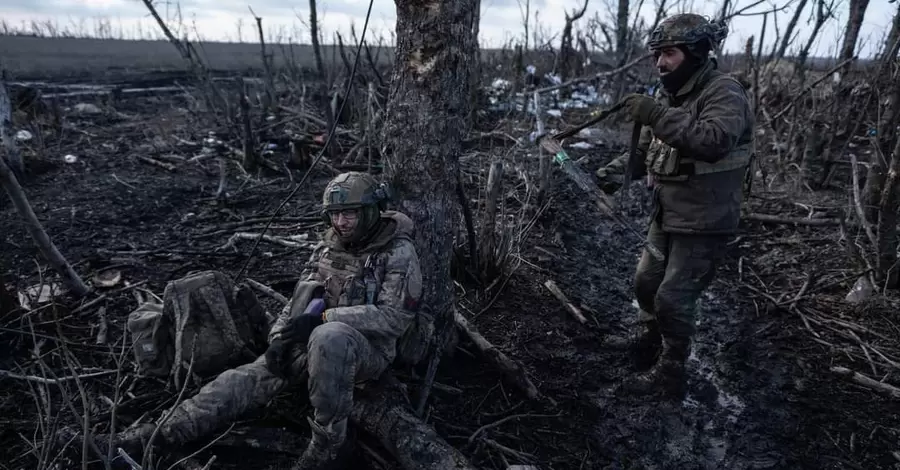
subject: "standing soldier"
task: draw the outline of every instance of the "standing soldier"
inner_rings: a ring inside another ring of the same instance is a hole
[[[725,254],[727,242],[738,227],[745,173],[754,149],[753,133],[755,118],[745,89],[736,79],[717,70],[717,63],[709,52],[727,35],[727,30],[697,14],[678,14],[666,19],[651,33],[648,44],[655,56],[662,86],[656,98],[635,93],[626,97],[626,108],[633,120],[644,126],[636,156],[641,161],[634,178],[646,175],[653,192],[654,207],[646,240],[665,254],[665,260],[657,260],[644,250],[636,270],[633,289],[640,307],[638,332],[630,345],[638,357],[652,357],[655,362],[650,370],[628,378],[622,384],[621,389],[636,395],[660,393],[682,397],[686,389],[685,365],[695,328],[695,313],[700,296],[712,281],[717,265]],[[596,172],[607,191],[614,191],[623,181],[629,155],[623,155]]]

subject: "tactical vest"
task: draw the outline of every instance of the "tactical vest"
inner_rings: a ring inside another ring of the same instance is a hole
[[[378,268],[383,261],[383,254],[376,252],[372,252],[356,254],[328,247],[319,260],[317,268],[324,281],[326,293],[325,300],[328,308],[351,306],[375,303],[377,295],[382,279],[379,279]]]
[[[710,163],[699,160],[687,155],[683,155],[676,149],[663,142],[658,138],[654,137],[646,154],[645,163],[648,170],[658,181],[686,181],[690,176],[723,172],[747,167],[755,150],[753,141],[740,143],[733,148],[727,156],[714,163]],[[699,109],[694,105],[703,92],[696,92],[687,97],[681,107],[691,112],[692,116],[697,119]],[[739,84],[738,80],[728,75],[721,74],[710,80],[729,79]]]
[[[318,261],[317,269],[325,284],[325,299],[327,308],[374,304],[378,301],[377,296],[383,282],[384,272],[383,266],[388,255],[387,251],[364,252],[356,254],[327,247]],[[416,308],[413,324],[398,339],[396,360],[407,365],[416,365],[425,357],[433,339],[434,332],[433,317],[429,312]]]

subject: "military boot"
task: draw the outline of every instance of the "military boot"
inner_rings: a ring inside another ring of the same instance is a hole
[[[684,339],[674,339],[664,338],[662,352],[658,360],[649,371],[625,379],[620,386],[620,391],[628,394],[641,396],[648,395],[663,395],[679,399],[683,398],[686,392],[687,384],[686,362],[690,349],[690,340]]]
[[[121,432],[112,435],[112,442],[110,442],[110,434],[93,434],[93,440],[101,457],[105,458],[108,454],[108,450],[111,443],[113,448],[113,468],[132,468],[118,453],[119,447],[133,460],[140,462],[147,444],[156,426],[149,423],[144,423],[127,429]],[[71,441],[81,432],[80,428],[66,426],[58,432],[58,442],[63,445]],[[153,444],[157,448],[166,444],[161,433],[157,433]]]
[[[351,446],[352,438],[348,438],[348,419],[344,419],[327,425],[318,424],[313,418],[308,418],[312,433],[309,444],[297,463],[292,470],[340,470],[344,469],[351,456]]]
[[[637,370],[643,371],[649,369],[656,361],[662,349],[662,338],[656,321],[645,321],[638,324],[630,338],[626,338],[619,336],[612,336],[604,340],[604,346],[616,349],[627,350],[631,356]]]

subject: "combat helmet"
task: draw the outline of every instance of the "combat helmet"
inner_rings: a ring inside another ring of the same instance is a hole
[[[377,225],[381,212],[386,209],[387,201],[391,198],[388,188],[384,183],[379,183],[370,174],[362,172],[346,172],[337,176],[328,183],[323,194],[323,207],[322,216],[327,225],[331,225],[330,212],[351,209],[358,209],[360,218],[355,230],[349,234],[337,234],[344,243],[352,243],[360,241]]]
[[[651,33],[648,39],[648,47],[652,50],[657,50],[668,47],[685,46],[692,49],[707,41],[705,49],[708,50],[713,48],[727,36],[728,30],[726,25],[710,21],[706,18],[698,14],[686,13],[671,16],[663,20]]]

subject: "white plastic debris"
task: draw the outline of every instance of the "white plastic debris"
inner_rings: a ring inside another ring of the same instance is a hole
[[[499,78],[496,78],[492,83],[492,88],[497,89],[508,89],[510,86],[510,82],[507,80]]]
[[[29,141],[33,139],[33,137],[32,133],[26,130],[19,130],[15,135],[15,140],[19,142],[24,142]]]
[[[555,109],[547,109],[546,114],[557,118],[562,116],[562,114],[561,110]]]
[[[66,163],[71,164],[75,163],[78,161],[78,157],[75,157],[77,156],[70,154],[68,154],[63,157],[63,159]]]
[[[65,289],[58,283],[52,283],[48,284],[39,284],[30,286],[23,291],[19,291],[17,296],[20,304],[24,309],[29,310],[50,301],[55,297],[65,293]]]
[[[857,304],[870,298],[874,294],[874,289],[867,276],[860,276],[855,283],[853,287],[845,298],[845,301],[852,304]]]
[[[89,114],[87,115],[96,114],[101,114],[102,110],[96,105],[91,103],[77,103],[73,108],[76,113],[83,114]]]
[[[570,145],[571,148],[580,149],[590,149],[594,147],[594,145],[590,144],[591,143],[580,141],[582,142],[577,142]]]
[[[536,68],[535,66],[530,64],[526,68],[526,72],[531,75],[534,75],[536,72]]]

